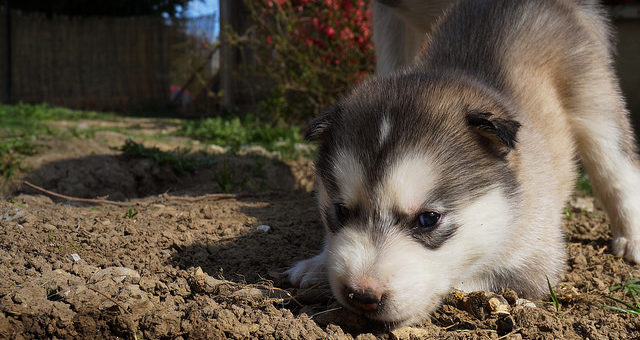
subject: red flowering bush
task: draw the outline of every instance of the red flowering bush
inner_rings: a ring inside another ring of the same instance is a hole
[[[248,32],[245,39],[241,39],[252,52],[257,62],[251,66],[245,65],[245,79],[252,83],[246,85],[255,86],[256,77],[262,78],[262,93],[269,92],[261,104],[265,109],[284,118],[292,118],[303,119],[318,113],[323,107],[335,101],[337,97],[373,70],[373,50],[370,24],[371,12],[366,1],[359,0],[262,0],[245,2],[251,16],[252,27]]]

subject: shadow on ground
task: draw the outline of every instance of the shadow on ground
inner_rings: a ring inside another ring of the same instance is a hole
[[[222,154],[207,156],[198,160],[198,166],[188,173],[180,172],[171,164],[160,164],[152,159],[122,155],[97,155],[61,160],[47,163],[26,176],[25,180],[54,192],[78,198],[105,198],[116,201],[131,199],[142,199],[165,193],[175,196],[195,196],[226,192],[254,192],[229,208],[213,204],[209,207],[219,210],[208,213],[215,224],[216,232],[211,236],[211,224],[201,224],[202,230],[194,230],[194,243],[173,246],[172,264],[182,269],[199,267],[212,276],[224,275],[228,279],[238,282],[244,281],[254,283],[263,280],[273,280],[276,285],[288,286],[285,281],[280,281],[278,274],[296,261],[316,254],[321,248],[323,230],[319,223],[315,201],[312,193],[301,189],[297,183],[304,174],[294,174],[293,171],[311,172],[311,169],[297,170],[290,165],[275,159],[253,155],[243,156]],[[23,192],[29,194],[40,193],[24,185],[13,196]],[[254,228],[260,224],[270,225],[270,232],[261,232]],[[67,202],[54,197],[54,201]],[[243,219],[239,214],[243,214],[248,220]]]
[[[47,163],[26,175],[25,180],[54,192],[74,197],[87,198],[106,197],[111,200],[120,201],[167,193],[174,195],[195,196],[213,193],[270,190],[278,190],[289,191],[294,189],[296,183],[288,165],[280,161],[260,156],[231,156],[222,154],[202,156],[189,160],[188,165],[165,162],[164,164],[153,159],[120,155],[91,155],[85,157],[61,160]],[[175,159],[182,159],[180,155],[169,153]],[[33,189],[23,188],[26,193],[33,193]]]
[[[304,192],[290,192],[276,196],[266,197],[258,202],[254,202],[242,207],[240,212],[256,219],[258,225],[268,225],[271,229],[267,232],[261,231],[252,226],[246,234],[202,242],[195,242],[180,249],[172,256],[173,264],[181,268],[200,267],[207,273],[215,277],[221,275],[232,281],[254,283],[264,280],[272,280],[276,286],[287,287],[288,283],[279,274],[296,261],[316,254],[321,250],[323,229],[317,216],[315,203],[311,194]]]

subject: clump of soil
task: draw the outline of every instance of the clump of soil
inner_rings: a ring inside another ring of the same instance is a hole
[[[453,292],[429,320],[415,326],[388,330],[341,309],[324,286],[310,291],[293,288],[279,274],[294,262],[319,252],[323,234],[311,188],[312,172],[309,159],[286,163],[269,157],[237,156],[225,158],[233,176],[241,176],[259,163],[263,170],[263,185],[248,185],[240,191],[241,179],[231,189],[245,193],[235,197],[211,197],[189,201],[184,198],[223,191],[214,178],[220,170],[215,164],[188,177],[179,175],[148,160],[126,158],[100,141],[72,140],[50,148],[56,152],[30,159],[33,169],[25,178],[52,191],[79,197],[109,196],[112,200],[128,200],[131,206],[89,205],[59,200],[23,186],[0,203],[0,338],[216,338],[317,339],[321,338],[396,339],[431,338],[551,338],[630,339],[640,337],[640,318],[605,308],[600,304],[614,304],[602,294],[626,300],[621,292],[609,292],[610,286],[640,275],[637,268],[612,255],[607,247],[610,234],[607,216],[587,197],[568,206],[564,228],[567,235],[569,259],[565,278],[555,289],[563,308],[558,312],[551,301],[525,301],[509,290],[498,294]]]

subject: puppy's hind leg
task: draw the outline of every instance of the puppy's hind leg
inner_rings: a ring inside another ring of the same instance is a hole
[[[604,206],[611,220],[612,240],[613,253],[635,263],[640,263],[640,163],[636,150],[634,136],[616,78],[609,67],[603,67],[600,71],[591,75],[592,84],[588,86],[583,84],[583,90],[573,104],[577,114],[572,117],[572,127],[576,140],[579,154],[592,184],[595,194]]]
[[[403,18],[399,15],[393,5],[400,1],[381,1],[377,0],[372,3],[373,15],[373,37],[376,59],[376,73],[379,75],[385,75],[398,70],[406,66],[410,65],[418,53],[425,33],[414,28]]]
[[[373,37],[376,59],[376,73],[381,76],[401,69],[412,64],[424,46],[427,35],[431,30],[438,17],[456,1],[453,0],[374,0],[371,5],[373,12]]]

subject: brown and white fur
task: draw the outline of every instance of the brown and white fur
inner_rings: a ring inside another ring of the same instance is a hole
[[[336,298],[347,307],[372,319],[395,325],[412,323],[425,318],[438,304],[441,296],[453,287],[465,290],[496,290],[509,287],[532,299],[546,294],[546,277],[556,284],[562,275],[565,253],[560,225],[562,208],[574,185],[576,154],[581,158],[598,197],[612,219],[612,252],[633,262],[640,262],[640,170],[633,135],[613,67],[608,24],[595,0],[464,0],[457,3],[435,24],[430,39],[418,38],[431,28],[415,24],[421,13],[432,19],[433,7],[419,5],[438,1],[389,0],[375,4],[377,20],[400,20],[406,25],[387,28],[376,20],[375,33],[378,55],[384,54],[379,76],[363,82],[332,108],[312,122],[307,137],[320,142],[316,180],[319,209],[327,232],[324,249],[318,256],[299,262],[287,272],[291,281],[304,287],[327,279]],[[385,41],[384,35],[412,40]],[[415,36],[402,33],[410,26]]]

